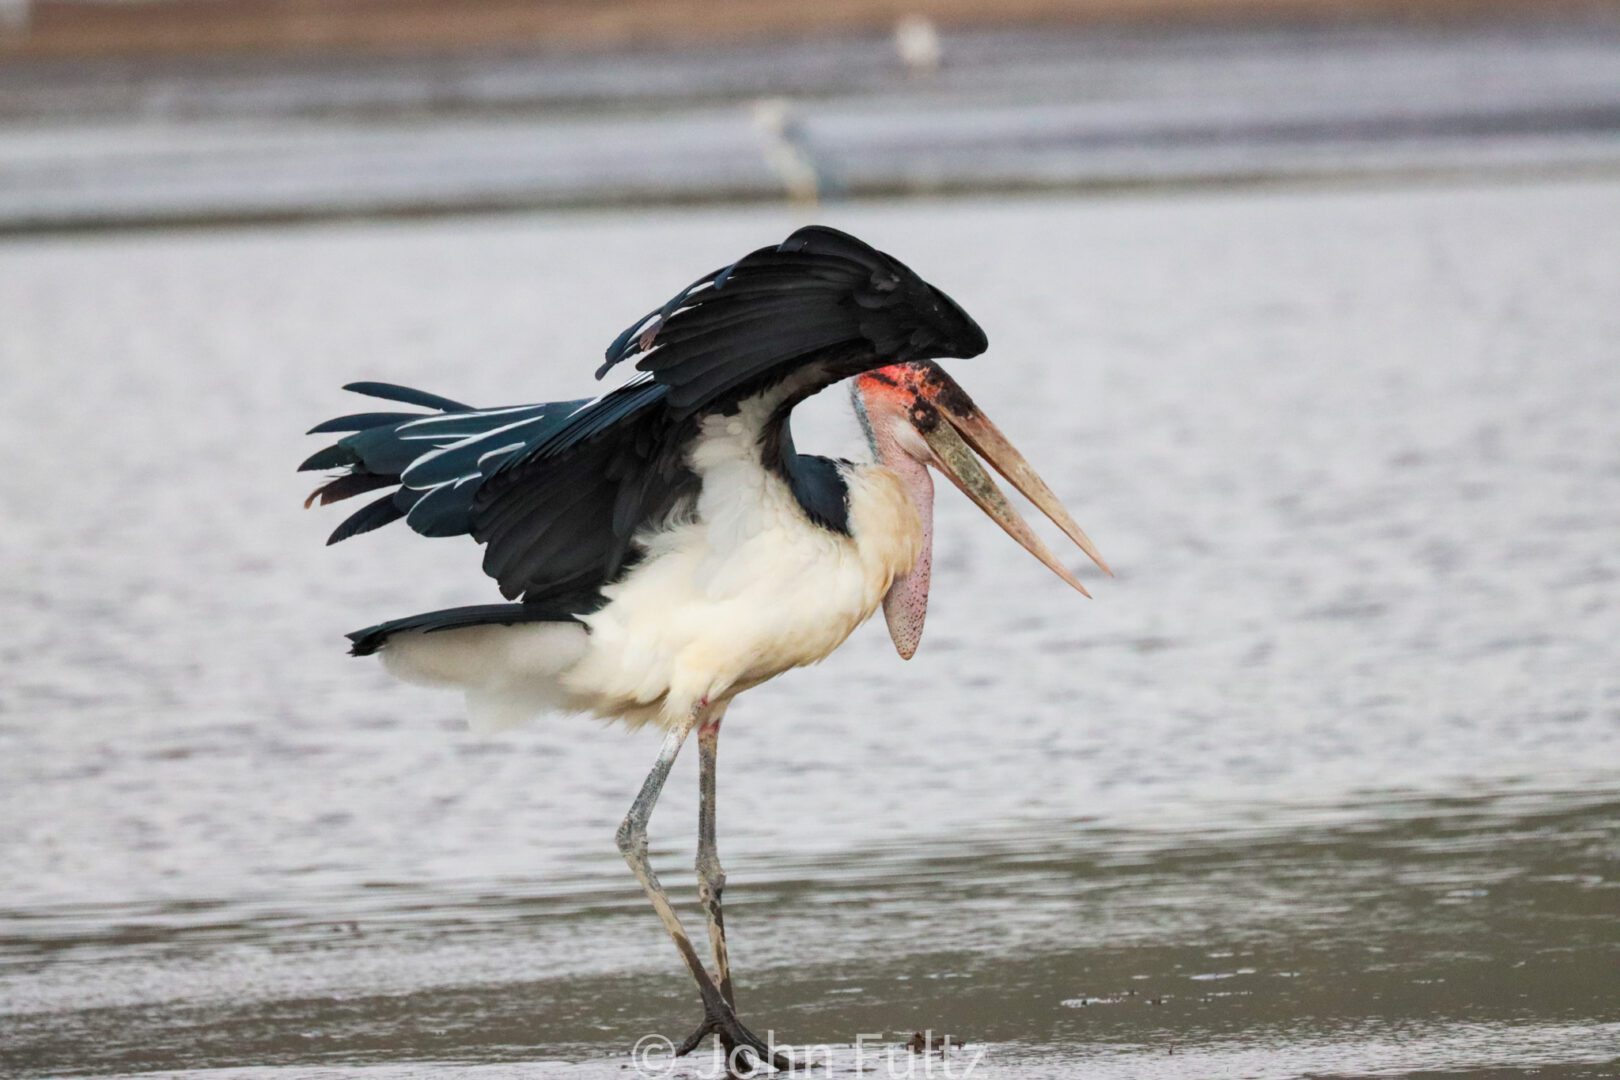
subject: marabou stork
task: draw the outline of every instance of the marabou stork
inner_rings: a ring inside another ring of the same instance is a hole
[[[737,693],[830,654],[881,605],[897,651],[909,659],[921,638],[929,585],[933,491],[927,466],[939,469],[1015,539],[1073,587],[1085,589],[1033,533],[973,457],[981,454],[1106,571],[1094,547],[1029,465],[933,359],[977,356],[988,347],[985,333],[958,305],[894,258],[829,227],[807,227],[698,280],[617,337],[597,374],[631,361],[638,373],[620,388],[591,399],[486,409],[386,383],[354,383],[348,390],[433,411],[361,413],[321,423],[312,431],[351,433],[303,462],[303,470],[343,470],[309,497],[324,504],[375,489],[393,489],[340,524],[329,543],[402,519],[422,536],[469,536],[485,546],[483,565],[509,603],[453,608],[390,621],[350,634],[354,656],[379,655],[389,671],[408,681],[461,688],[474,724],[501,727],[543,712],[576,712],[666,729],[657,760],[616,835],[619,847],[698,984],[705,1018],[680,1052],[714,1033],[735,1062],[752,1054],[787,1068],[736,1016],[722,917],[723,875],[715,845],[715,757],[722,718]],[[646,823],[678,752],[695,728],[700,746],[699,895],[707,917],[715,970],[707,971],[647,861]],[[797,452],[790,431],[790,412],[807,396],[856,375],[853,398],[876,461],[855,463]]]

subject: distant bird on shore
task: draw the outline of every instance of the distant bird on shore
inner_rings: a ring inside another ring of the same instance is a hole
[[[897,56],[909,74],[915,76],[931,75],[939,69],[943,60],[943,47],[937,27],[926,15],[911,14],[898,19],[894,32],[894,42]]]
[[[337,526],[332,543],[401,519],[422,536],[470,536],[484,546],[483,567],[508,601],[412,615],[352,633],[354,655],[379,655],[388,669],[408,681],[461,688],[473,721],[498,727],[544,712],[577,712],[665,730],[657,759],[617,833],[617,843],[697,983],[705,1016],[680,1053],[714,1033],[735,1064],[755,1056],[782,1068],[791,1064],[738,1020],[722,915],[723,881],[715,837],[716,755],[720,724],[736,694],[829,654],[881,606],[897,651],[909,658],[922,635],[930,577],[933,490],[928,467],[940,470],[1016,540],[1077,590],[1081,582],[1041,543],[976,460],[975,450],[1027,496],[1106,572],[1094,547],[1035,472],[934,359],[977,356],[987,348],[986,335],[956,303],[895,259],[846,234],[813,225],[699,279],[618,336],[599,372],[632,363],[638,374],[618,388],[591,399],[487,409],[385,383],[354,383],[346,389],[432,411],[360,413],[319,424],[313,431],[350,434],[304,461],[303,470],[340,470],[310,497],[324,504],[376,489],[387,492]],[[645,827],[678,752],[692,731],[698,731],[701,794],[697,871],[715,965],[708,971],[649,864]],[[798,452],[789,424],[796,404],[852,375],[856,407],[875,461],[856,463]]]
[[[790,101],[783,98],[767,98],[755,102],[752,110],[753,122],[766,163],[780,182],[789,200],[803,211],[813,211],[827,193],[828,182],[818,162],[808,133]]]

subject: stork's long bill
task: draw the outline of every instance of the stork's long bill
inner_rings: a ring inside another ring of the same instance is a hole
[[[923,519],[924,549],[912,572],[896,580],[884,602],[885,617],[898,652],[907,659],[915,652],[924,623],[931,570],[932,486],[926,466],[939,470],[1009,535],[1073,588],[1090,597],[1085,587],[1032,530],[977,459],[983,458],[1073,541],[1105,574],[1113,574],[1095,546],[1031,465],[954,380],[934,362],[912,362],[873,370],[856,379],[855,399],[877,459],[899,475]]]

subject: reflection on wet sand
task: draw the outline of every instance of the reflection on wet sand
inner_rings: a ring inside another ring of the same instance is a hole
[[[1219,1076],[1603,1062],[1620,1033],[1610,1008],[1620,990],[1620,949],[1612,932],[1620,799],[1579,792],[1525,792],[1473,798],[1403,799],[1397,794],[1306,812],[1256,808],[1255,820],[1210,830],[1142,832],[1074,824],[861,851],[826,860],[773,859],[755,867],[733,898],[745,1004],[789,1044],[835,1044],[846,1066],[863,1032],[885,1048],[924,1028],[990,1047],[987,1066],[1125,1064],[1130,1075],[1164,1075],[1143,1062],[1158,1047]],[[186,905],[5,918],[6,993],[41,998],[12,1021],[5,1062],[48,1072],[296,1065],[314,1060],[528,1061],[559,1057],[615,1069],[639,1037],[679,1029],[690,1019],[685,984],[673,972],[542,974],[569,942],[648,944],[644,917],[623,887],[606,880],[553,890],[554,881],[508,882],[498,897],[383,888],[329,900],[350,922],[313,923],[237,905]],[[167,969],[179,999],[72,1008],[86,980],[157,985]]]

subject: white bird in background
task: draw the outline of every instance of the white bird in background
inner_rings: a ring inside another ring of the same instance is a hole
[[[894,42],[897,54],[909,74],[916,76],[930,75],[939,69],[943,60],[943,48],[940,36],[934,22],[925,15],[911,14],[898,19],[894,33]]]
[[[783,190],[791,202],[802,211],[811,211],[818,206],[828,184],[818,165],[808,133],[790,102],[783,98],[767,98],[755,102],[752,110],[753,122],[767,164],[783,186]]]
[[[351,634],[354,655],[379,655],[388,670],[409,681],[462,689],[473,721],[500,727],[547,711],[584,713],[666,731],[657,759],[617,833],[618,844],[698,985],[705,1016],[680,1053],[714,1033],[735,1064],[752,1056],[788,1068],[737,1016],[722,914],[723,877],[715,842],[716,749],[721,722],[737,693],[827,656],[881,606],[900,655],[910,658],[922,634],[929,588],[933,490],[928,467],[940,470],[1013,537],[1074,588],[1086,591],[1013,509],[975,457],[975,450],[1032,501],[1106,572],[1098,552],[1035,472],[934,359],[982,354],[988,339],[961,307],[898,261],[846,234],[813,225],[698,280],[618,336],[598,374],[627,361],[640,372],[624,386],[593,399],[482,410],[389,383],[356,383],[347,389],[435,411],[363,413],[327,421],[313,431],[352,433],[309,458],[301,468],[343,470],[310,497],[326,503],[374,489],[391,489],[337,527],[330,543],[401,519],[423,536],[469,535],[485,547],[483,565],[510,603],[457,608],[394,620]],[[699,896],[707,914],[714,969],[707,970],[649,865],[645,826],[678,752],[693,729],[700,747]],[[797,452],[790,430],[791,410],[816,392],[853,375],[855,404],[875,460],[858,464]]]

